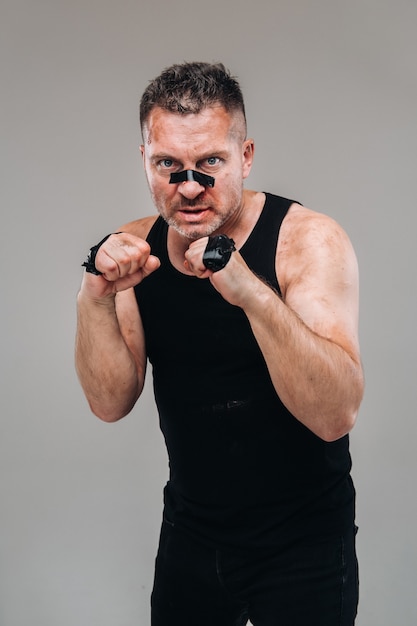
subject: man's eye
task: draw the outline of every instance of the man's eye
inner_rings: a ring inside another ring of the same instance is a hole
[[[210,157],[206,159],[207,164],[211,166],[217,165],[219,163],[220,159],[217,157]]]
[[[173,161],[172,159],[164,159],[159,162],[162,168],[170,168],[172,167],[174,162]]]

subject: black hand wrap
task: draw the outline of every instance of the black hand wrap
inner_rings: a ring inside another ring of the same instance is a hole
[[[96,256],[99,249],[105,242],[113,233],[110,233],[103,238],[99,243],[91,248],[86,261],[81,265],[86,268],[86,272],[91,273],[95,275],[102,275],[102,272],[96,269],[95,262]],[[119,231],[113,234],[121,234]]]
[[[203,263],[207,269],[216,272],[224,268],[230,259],[232,252],[236,250],[233,239],[231,239],[225,235],[210,236],[203,257]]]

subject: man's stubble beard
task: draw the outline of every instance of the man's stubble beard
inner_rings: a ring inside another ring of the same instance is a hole
[[[217,231],[219,232],[223,225],[229,221],[238,211],[242,203],[243,189],[243,184],[235,186],[232,193],[233,207],[228,210],[226,214],[214,214],[209,224],[203,224],[199,226],[194,230],[192,223],[186,229],[175,219],[175,209],[197,206],[202,203],[197,199],[182,203],[182,206],[174,207],[174,215],[168,218],[165,214],[163,203],[158,201],[157,197],[152,193],[154,204],[161,216],[166,222],[171,227],[179,234],[188,240],[193,241],[211,235]]]
[[[185,238],[191,241],[194,241],[201,238],[212,235],[216,231],[220,229],[227,220],[229,216],[216,216],[216,219],[209,224],[202,226],[195,230],[191,230],[192,227],[185,229],[179,224],[177,222],[174,217],[168,218],[164,218],[168,225],[174,229],[178,233]]]

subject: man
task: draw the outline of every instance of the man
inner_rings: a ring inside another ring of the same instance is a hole
[[[159,215],[129,223],[91,249],[78,299],[77,372],[92,411],[104,421],[117,421],[132,410],[143,389],[147,359],[152,363],[155,395],[170,462],[170,479],[164,491],[164,514],[152,598],[152,626],[237,626],[251,621],[254,626],[349,626],[355,622],[358,584],[355,550],[354,491],[351,479],[348,434],[354,424],[363,393],[363,378],[358,345],[358,278],[356,258],[346,234],[332,219],[279,196],[242,189],[253,162],[254,141],[247,138],[244,104],[238,83],[221,64],[188,63],[168,68],[148,86],[141,100],[142,158],[151,194]]]

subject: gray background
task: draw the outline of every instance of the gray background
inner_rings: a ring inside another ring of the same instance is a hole
[[[104,424],[90,414],[74,374],[75,299],[82,273],[80,265],[89,246],[127,220],[153,212],[140,163],[137,102],[148,81],[169,64],[186,60],[222,61],[239,77],[246,97],[250,135],[256,139],[257,155],[247,186],[297,198],[307,206],[334,216],[350,234],[361,266],[361,342],[367,380],[366,395],[352,441],[358,510],[361,593],[359,626],[416,625],[416,434],[416,320],[415,242],[417,5],[415,0],[260,0],[164,1],[101,0],[1,0],[1,34],[1,281],[0,620],[1,626],[147,626],[154,555],[161,511],[161,491],[167,474],[165,453],[149,388],[131,415],[115,425]]]

